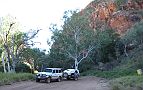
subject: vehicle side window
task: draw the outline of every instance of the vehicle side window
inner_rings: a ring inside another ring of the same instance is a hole
[[[53,70],[53,73],[56,73],[56,70]]]
[[[59,70],[56,70],[56,73],[59,73]]]
[[[59,70],[59,73],[61,73],[61,70]]]

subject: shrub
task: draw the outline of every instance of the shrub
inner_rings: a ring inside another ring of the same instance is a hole
[[[16,82],[28,80],[33,80],[34,78],[33,74],[27,73],[0,73],[0,85],[3,85],[10,84],[14,82]]]
[[[91,70],[81,73],[82,76],[94,76],[101,77],[109,79],[118,78],[123,76],[132,75],[136,75],[136,70],[128,69],[121,69],[123,70],[118,70],[106,71],[92,70]]]
[[[0,72],[3,72],[3,67],[4,66],[0,65]]]
[[[112,90],[120,90],[119,86],[115,85],[113,87],[112,85]]]
[[[16,65],[16,72],[19,72],[30,73],[31,71],[30,67],[23,63],[20,63]]]
[[[112,80],[111,80],[110,84],[111,82],[112,88],[113,90],[117,90],[116,89],[114,89],[118,87],[119,90],[132,90],[134,88],[136,90],[142,90],[143,86],[142,88],[143,78],[143,76],[125,76],[127,77],[123,77]],[[120,88],[122,89],[119,89]]]

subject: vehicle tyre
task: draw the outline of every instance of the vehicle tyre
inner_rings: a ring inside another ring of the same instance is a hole
[[[60,77],[58,77],[57,81],[60,82],[62,81],[62,78]]]
[[[40,82],[40,79],[36,78],[36,82]]]
[[[51,78],[49,76],[46,80],[47,83],[51,83]]]
[[[68,73],[64,73],[63,76],[64,77],[68,77]]]
[[[78,79],[78,77],[75,77],[74,80],[77,81]]]
[[[70,80],[70,77],[68,75],[67,80]]]
[[[77,81],[78,79],[78,77],[77,73],[74,73],[74,80]]]

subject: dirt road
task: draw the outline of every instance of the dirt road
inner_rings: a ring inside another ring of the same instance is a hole
[[[49,84],[43,82],[39,83],[37,83],[33,81],[27,81],[16,83],[15,83],[11,85],[0,86],[0,90],[112,90],[108,87],[110,87],[107,80],[95,77],[82,77],[77,81],[71,80],[59,82],[53,82]]]

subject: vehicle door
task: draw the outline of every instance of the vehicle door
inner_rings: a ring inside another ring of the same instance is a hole
[[[57,79],[58,78],[55,68],[52,73],[52,79]]]

